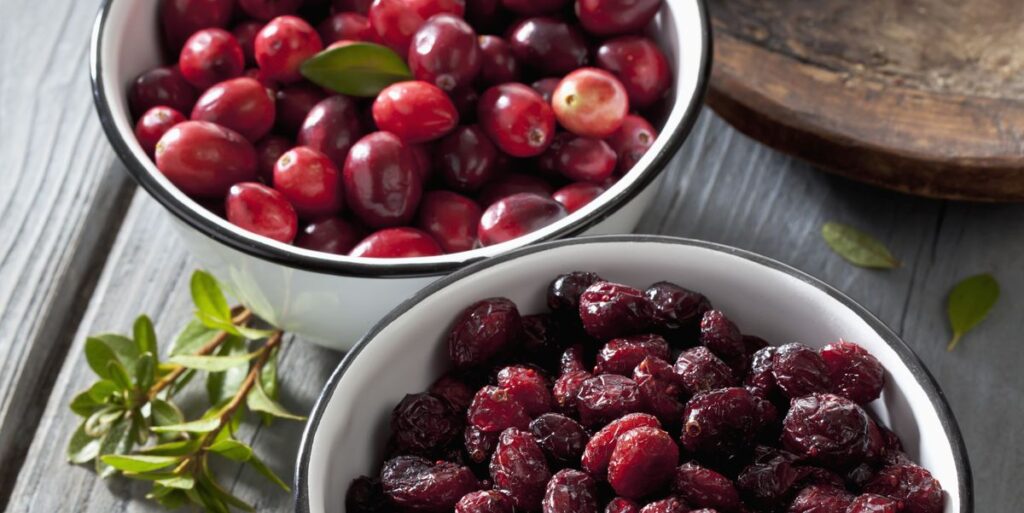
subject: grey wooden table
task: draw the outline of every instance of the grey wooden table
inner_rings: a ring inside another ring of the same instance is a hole
[[[141,500],[145,487],[119,480],[99,481],[90,469],[65,464],[64,448],[74,426],[67,402],[91,377],[81,353],[86,334],[128,330],[135,315],[145,311],[156,318],[159,335],[171,337],[190,313],[186,281],[194,264],[170,231],[169,215],[130,183],[102,134],[92,106],[87,75],[87,37],[100,0],[0,0],[0,195],[0,506],[13,513],[158,511]],[[667,171],[667,182],[637,231],[707,239],[759,252],[800,268],[840,288],[892,326],[917,351],[945,390],[965,435],[975,475],[978,513],[1008,513],[1024,510],[1024,496],[1014,481],[1024,470],[1024,372],[1024,206],[961,204],[902,196],[831,177],[743,137],[711,113],[705,111],[688,142]],[[1002,284],[1003,296],[990,318],[951,355],[943,349],[950,335],[943,316],[944,295],[958,279],[983,271],[993,273]],[[309,410],[327,376],[342,355],[288,339],[282,359],[283,402],[295,411]],[[884,273],[854,268],[830,253],[818,235],[821,224],[834,219],[870,230],[892,248],[905,265]],[[270,428],[246,426],[244,433],[280,475],[290,476],[302,426],[281,421]],[[233,491],[265,511],[290,511],[290,498],[265,486],[246,470],[238,469],[232,483]]]

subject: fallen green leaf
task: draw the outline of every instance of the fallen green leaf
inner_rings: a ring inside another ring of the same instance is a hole
[[[372,43],[361,42],[323,51],[303,63],[301,73],[309,80],[323,87],[345,95],[361,97],[374,97],[382,90],[391,84],[412,79],[412,75],[404,59],[388,47]]]
[[[1000,294],[1000,287],[995,278],[989,274],[980,274],[965,279],[956,285],[949,294],[947,305],[947,313],[953,335],[947,347],[947,351],[953,351],[965,334],[984,320],[997,301]]]
[[[889,269],[899,267],[900,263],[882,243],[870,235],[850,226],[834,222],[828,222],[822,228],[822,235],[826,242],[833,251],[849,262],[860,267],[880,269]]]

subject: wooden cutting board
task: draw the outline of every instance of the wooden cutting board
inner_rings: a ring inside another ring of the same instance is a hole
[[[917,195],[982,201],[1024,201],[1024,4],[1019,0],[709,0],[715,33],[715,62],[708,104],[741,131],[776,148],[853,179]]]

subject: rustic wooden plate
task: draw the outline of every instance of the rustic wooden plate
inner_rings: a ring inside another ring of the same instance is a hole
[[[715,30],[715,63],[708,101],[713,109],[744,133],[836,173],[868,183],[922,196],[985,201],[1024,201],[1024,11],[1017,0],[711,0],[710,4]]]

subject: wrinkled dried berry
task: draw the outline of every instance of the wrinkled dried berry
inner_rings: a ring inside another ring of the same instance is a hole
[[[578,463],[588,440],[587,434],[582,426],[574,420],[561,414],[548,413],[538,417],[531,422],[529,428],[535,439],[548,456],[550,461],[559,466],[574,465]]]
[[[692,395],[699,393],[737,385],[737,382],[729,366],[704,346],[697,346],[681,352],[676,362],[674,369],[686,391]]]
[[[802,475],[794,465],[796,457],[791,454],[771,448],[759,447],[755,453],[757,454],[753,463],[745,468],[737,477],[736,484],[745,501],[753,505],[771,508],[785,502],[795,492],[794,487]]]
[[[392,507],[384,493],[380,481],[377,479],[364,476],[354,480],[350,486],[346,495],[345,508],[347,512],[356,513],[387,513]]]
[[[662,336],[648,334],[614,339],[608,342],[598,353],[594,370],[594,374],[617,374],[630,377],[638,364],[647,357],[653,357],[665,360],[669,359],[669,346]]]
[[[481,464],[489,461],[497,444],[500,433],[496,432],[485,432],[478,427],[473,425],[469,425],[464,430],[463,437],[464,447],[469,458],[474,463]]]
[[[628,415],[611,422],[595,434],[586,445],[581,462],[582,468],[598,479],[604,479],[607,471],[611,456],[618,438],[623,434],[633,429],[641,427],[650,427],[661,428],[660,422],[654,416],[643,413],[637,413]]]
[[[837,342],[826,346],[820,350],[820,355],[826,366],[831,383],[831,391],[836,394],[847,398],[859,404],[866,404],[878,398],[884,385],[884,370],[880,362],[859,345],[848,342]]]
[[[609,502],[605,508],[604,513],[639,513],[640,507],[631,500],[619,497],[616,497]]]
[[[703,315],[700,326],[699,342],[718,356],[733,368],[742,365],[741,361],[746,359],[746,348],[741,334],[737,326],[720,311],[716,310],[709,310]]]
[[[502,369],[497,376],[498,386],[508,392],[510,396],[521,404],[529,417],[535,417],[553,410],[553,400],[547,379],[535,369],[522,366],[510,366]]]
[[[779,347],[772,358],[772,373],[778,386],[788,398],[794,399],[815,393],[822,393],[830,391],[830,383],[827,366],[817,352],[810,348],[798,343],[791,343]]]
[[[468,384],[450,373],[444,375],[431,385],[429,392],[449,402],[458,413],[464,413],[471,403],[475,393],[473,388]]]
[[[468,422],[486,432],[493,433],[499,433],[511,427],[527,429],[530,419],[523,405],[505,389],[493,386],[485,386],[476,393],[467,412],[467,418]]]
[[[441,461],[434,463],[426,459],[414,456],[399,456],[386,462],[381,472],[381,482],[385,493],[390,500],[400,506],[414,511],[439,512],[451,511],[460,498],[466,494],[479,489],[480,485],[473,473],[467,468],[448,462]]]
[[[689,400],[684,411],[684,420],[681,438],[683,446],[691,452],[715,458],[731,458],[746,450],[763,427],[757,401],[745,388],[731,387],[698,394]]]
[[[675,497],[670,497],[662,500],[649,503],[640,510],[640,513],[689,513],[690,509],[686,503],[682,499]]]
[[[636,366],[633,376],[640,390],[645,409],[655,415],[664,425],[674,428],[678,426],[681,422],[684,405],[685,393],[678,376],[673,370],[672,366],[660,358],[647,357]]]
[[[653,306],[640,290],[628,286],[609,282],[597,282],[586,289],[580,297],[579,313],[583,326],[588,334],[600,340],[605,340],[642,332],[650,325],[653,314]]]
[[[761,391],[759,395],[766,398],[774,396],[778,390],[772,370],[772,364],[777,347],[770,346],[755,351],[751,359],[751,365],[745,380],[745,384],[752,387],[755,387]]]
[[[518,429],[509,429],[502,432],[490,463],[490,473],[495,488],[505,490],[509,493],[517,508],[526,511],[539,511],[545,491],[545,486],[551,475],[546,463],[543,451],[530,434]]]
[[[565,348],[566,337],[559,333],[555,321],[550,314],[536,314],[522,317],[523,333],[522,345],[524,352],[528,354],[547,370],[557,369],[559,360]]]
[[[789,506],[787,513],[830,513],[845,512],[852,501],[853,497],[843,489],[837,487],[824,485],[811,485],[800,491]]]
[[[508,495],[498,490],[482,490],[480,491],[472,492],[462,497],[455,507],[455,513],[514,513],[514,503]]]
[[[547,292],[547,306],[556,313],[567,313],[571,315],[578,315],[580,297],[586,289],[595,283],[603,280],[597,273],[576,271],[558,276],[550,285]]]
[[[547,484],[542,506],[544,513],[598,513],[597,485],[593,478],[587,474],[573,469],[564,469],[555,474]]]
[[[463,311],[453,324],[448,339],[449,355],[454,365],[459,368],[467,368],[480,366],[509,349],[521,334],[521,319],[516,305],[510,300],[503,298],[491,298],[476,303]]]
[[[672,483],[672,491],[683,498],[690,504],[699,508],[704,507],[717,509],[723,513],[733,513],[742,509],[742,503],[737,490],[729,479],[718,472],[703,467],[691,461],[677,468]]]
[[[592,366],[588,365],[584,347],[580,344],[576,344],[567,348],[563,353],[560,360],[560,369],[562,373],[566,373],[576,371],[583,371],[588,372]]]
[[[606,423],[630,413],[641,411],[643,407],[643,402],[637,384],[631,379],[624,376],[612,374],[604,374],[588,379],[583,382],[577,395],[577,408],[580,420],[585,426],[593,426]]]
[[[564,413],[577,414],[578,396],[585,382],[593,377],[589,372],[580,370],[572,370],[562,374],[555,382],[552,391],[553,398],[558,409]]]
[[[845,486],[845,482],[843,478],[833,471],[819,467],[811,466],[802,466],[797,469],[801,477],[798,480],[798,484],[806,486],[809,485],[826,485],[841,488]]]
[[[618,495],[629,498],[638,499],[649,495],[659,490],[671,479],[672,471],[679,459],[679,449],[668,433],[658,428],[650,427],[639,427],[622,434],[617,440],[610,459],[607,480]]]
[[[782,442],[785,448],[800,456],[811,459],[831,468],[840,468],[856,465],[871,456],[872,434],[873,422],[862,408],[848,399],[832,394],[812,394],[792,401],[790,409],[783,422]]]
[[[855,498],[846,511],[846,513],[898,513],[904,509],[901,503],[895,500],[875,494],[866,493]]]
[[[695,341],[698,331],[700,322],[704,314],[711,309],[711,305],[707,298],[700,293],[689,290],[670,282],[663,281],[654,284],[647,288],[644,293],[654,306],[654,325],[668,336],[671,342],[681,344],[691,344]]]
[[[435,454],[437,449],[446,446],[462,432],[462,423],[452,406],[442,398],[429,393],[406,395],[393,411],[390,424],[393,448],[401,453],[428,456]]]
[[[864,487],[864,492],[884,496],[902,502],[906,513],[942,513],[944,498],[940,484],[933,477],[929,471],[916,465],[910,465],[895,465],[884,468]]]

